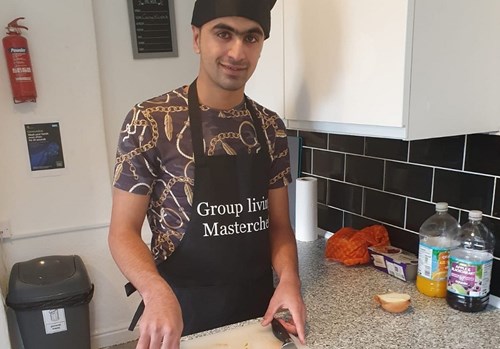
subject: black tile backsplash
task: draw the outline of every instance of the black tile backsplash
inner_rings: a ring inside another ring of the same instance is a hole
[[[352,155],[346,155],[346,182],[353,183],[373,188],[379,189],[383,189],[384,164],[384,160]]]
[[[455,169],[462,169],[464,149],[465,140],[465,136],[456,136],[450,137],[419,140],[410,142],[410,156],[409,161],[413,163],[418,163]]]
[[[481,134],[467,136],[467,146],[465,166],[465,170],[468,171],[494,175],[496,176],[500,176],[500,137]]]
[[[426,202],[409,199],[408,198],[407,205],[406,228],[415,232],[419,232],[420,227],[424,221],[435,213],[435,204],[433,203]]]
[[[495,184],[496,190],[494,202],[494,208],[493,215],[497,217],[500,217],[500,180],[498,177],[496,180],[496,186]]]
[[[369,189],[364,189],[364,200],[363,215],[367,217],[392,224],[404,228],[405,208],[405,198],[403,197],[383,192]]]
[[[485,216],[482,219],[482,221],[487,228],[495,235],[495,242],[496,242],[494,251],[494,255],[499,256],[500,256],[500,220]],[[464,219],[464,224],[467,220],[469,219]]]
[[[500,297],[500,261],[499,259],[495,259],[493,260],[492,279],[490,285],[490,293],[498,297],[499,295]]]
[[[363,155],[364,153],[364,137],[355,136],[343,135],[329,134],[329,149],[346,153],[351,153]]]
[[[299,131],[299,137],[301,137],[302,138],[303,146],[319,148],[327,149],[328,135],[323,133],[312,132],[304,131]]]
[[[500,297],[500,136],[490,135],[468,135],[413,141],[404,141],[376,138],[298,131],[290,130],[289,134],[303,137],[304,147],[302,153],[302,171],[311,174],[321,176],[318,188],[318,227],[333,233],[345,225],[359,229],[375,224],[382,224],[387,228],[392,244],[414,253],[418,253],[419,229],[421,224],[435,212],[435,202],[442,201],[450,203],[449,213],[462,223],[467,221],[468,211],[478,209],[483,211],[485,223],[496,235],[495,255],[491,285],[491,293]],[[345,156],[345,179],[339,176],[340,156]],[[326,180],[326,195],[321,194],[325,187]]]
[[[494,178],[485,176],[441,169],[436,169],[434,180],[434,187],[433,202],[443,201],[448,202],[450,206],[460,207],[469,210],[480,210],[484,213],[490,215],[492,206],[494,182]]]
[[[429,167],[413,165],[399,162],[387,161],[386,163],[385,178],[385,185],[384,189],[391,192],[425,200],[430,200],[431,196],[433,173],[433,169]]]
[[[424,202],[411,199],[408,199],[407,204],[406,229],[411,230],[415,232],[419,232],[420,227],[425,220],[431,216],[436,213],[435,208],[435,203]],[[454,217],[458,221],[460,221],[460,211],[449,207],[447,212]]]
[[[392,245],[399,247],[414,254],[418,255],[419,234],[411,232],[398,228],[391,226],[386,226],[387,232],[388,230],[390,240]]]
[[[353,214],[346,212],[344,215],[344,226],[348,226],[352,227],[356,229],[361,229],[368,226],[373,225],[381,224],[382,223],[376,221],[376,220],[369,219],[369,218]]]
[[[323,178],[317,178],[317,199],[318,203],[326,204],[327,202],[327,190],[328,192],[327,184],[327,180]]]
[[[365,144],[365,155],[370,156],[403,161],[407,161],[408,157],[408,142],[399,140],[367,137]]]
[[[301,168],[302,172],[311,173],[312,173],[312,149],[304,148],[303,149],[301,153],[301,162],[300,160]]]
[[[313,173],[320,176],[327,177],[334,179],[343,180],[344,178],[344,167],[345,155],[341,153],[337,153],[324,150],[318,150],[314,149],[313,152],[314,163],[313,166]]]
[[[329,207],[325,205],[319,204],[318,207],[318,227],[326,231],[334,232],[340,229],[343,225],[343,211],[339,210]]]
[[[334,207],[359,214],[361,214],[362,204],[362,187],[349,184],[331,180],[333,181],[328,181],[328,197],[327,204]]]

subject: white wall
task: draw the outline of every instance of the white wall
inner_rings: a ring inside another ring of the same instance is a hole
[[[1,172],[1,184],[0,219],[10,219],[12,230],[16,236],[36,234],[43,231],[104,224],[108,221],[110,202],[109,176],[106,166],[107,160],[104,143],[102,108],[91,3],[85,0],[73,1],[68,4],[53,0],[39,2],[31,0],[3,0],[0,23],[6,24],[15,17],[27,17],[23,24],[29,27],[28,38],[38,95],[38,102],[13,105],[4,54],[0,56],[0,114],[2,118],[0,145],[5,154],[0,158]],[[30,171],[23,123],[36,123],[59,121],[66,167],[59,176],[34,177]]]

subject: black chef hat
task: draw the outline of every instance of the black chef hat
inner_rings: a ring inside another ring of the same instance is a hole
[[[276,2],[276,0],[196,0],[194,7],[193,15],[191,24],[197,27],[200,27],[204,24],[212,20],[220,17],[235,16],[244,17],[252,20],[260,24],[264,32],[266,40],[269,37],[271,21],[270,11]]]

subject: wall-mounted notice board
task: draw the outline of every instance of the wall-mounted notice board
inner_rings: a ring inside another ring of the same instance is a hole
[[[47,170],[60,169],[65,167],[63,153],[59,122],[50,122],[52,123],[29,124],[25,124],[25,130],[28,148],[31,170],[32,171]]]
[[[149,58],[174,57],[178,56],[177,41],[175,27],[174,0],[127,0],[128,2],[130,25],[134,59]]]

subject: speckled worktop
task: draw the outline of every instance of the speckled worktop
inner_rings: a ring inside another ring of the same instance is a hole
[[[298,242],[300,274],[303,287],[303,295],[308,313],[306,344],[312,349],[330,348],[335,349],[392,348],[482,348],[486,349],[500,348],[500,309],[489,306],[486,310],[478,313],[468,313],[460,312],[449,307],[444,299],[426,297],[417,291],[414,282],[404,282],[375,269],[371,265],[352,267],[346,267],[339,263],[329,261],[324,258],[325,239],[321,238],[313,242]],[[389,313],[375,305],[372,296],[391,291],[407,293],[411,296],[412,304],[408,311],[398,314]],[[233,325],[187,337],[191,338],[225,330],[232,327],[245,325],[242,323]]]

